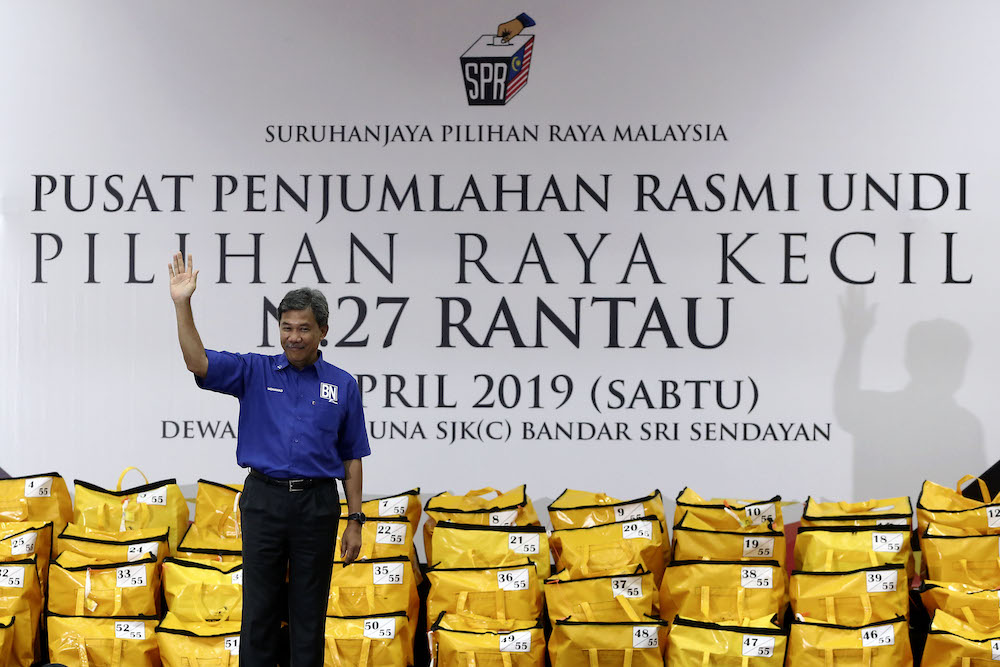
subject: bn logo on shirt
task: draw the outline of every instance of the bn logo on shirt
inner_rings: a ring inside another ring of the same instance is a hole
[[[320,385],[320,398],[334,404],[338,404],[338,386],[329,383],[321,382]]]

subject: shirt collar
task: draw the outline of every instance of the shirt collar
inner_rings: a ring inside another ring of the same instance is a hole
[[[283,370],[291,365],[284,352],[274,357],[275,363],[275,370]],[[322,354],[322,350],[318,350],[318,356],[316,361],[312,366],[316,368],[318,373],[320,364],[323,360]]]

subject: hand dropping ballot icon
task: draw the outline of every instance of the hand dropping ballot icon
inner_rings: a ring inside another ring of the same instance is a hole
[[[534,42],[534,35],[520,34],[523,28],[535,25],[533,20],[525,14],[500,25],[496,35],[482,35],[460,58],[468,105],[506,105],[527,83]]]

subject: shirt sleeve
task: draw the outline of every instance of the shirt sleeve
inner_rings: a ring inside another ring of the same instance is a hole
[[[532,27],[536,25],[535,21],[529,16],[525,13],[520,13],[516,18],[521,22],[524,27]]]
[[[367,434],[360,392],[356,381],[352,377],[347,386],[348,399],[347,404],[347,413],[341,424],[337,444],[338,453],[342,461],[357,459],[370,455],[370,447]]]
[[[194,375],[197,386],[201,388],[242,398],[246,385],[246,380],[250,370],[250,355],[242,355],[229,352],[222,352],[211,350],[206,350],[208,361],[207,375],[203,378]]]

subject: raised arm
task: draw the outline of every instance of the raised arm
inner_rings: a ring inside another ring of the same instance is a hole
[[[170,294],[175,306],[179,342],[187,369],[202,379],[208,372],[208,359],[202,342],[195,325],[190,300],[196,288],[198,272],[193,269],[193,257],[189,253],[186,267],[181,253],[176,253],[168,267],[170,278]]]

